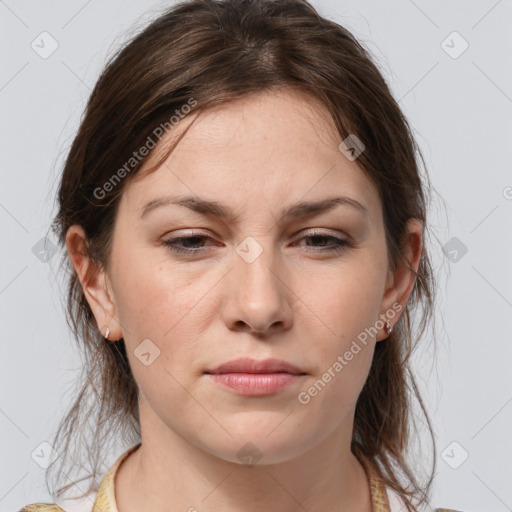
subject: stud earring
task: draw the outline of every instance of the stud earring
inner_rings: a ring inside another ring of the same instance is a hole
[[[105,340],[106,339],[108,340],[110,332],[110,329],[107,327],[105,334],[104,338],[105,336]]]
[[[385,329],[387,336],[390,336],[392,332],[393,328],[392,324],[388,321],[386,321],[386,325]]]

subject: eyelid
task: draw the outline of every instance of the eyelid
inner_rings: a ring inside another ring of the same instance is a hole
[[[169,236],[169,239],[181,238],[196,237],[204,237],[212,239],[215,238],[219,238],[219,234],[210,232],[199,231],[194,228],[182,228],[184,229],[177,230],[170,232],[166,233],[162,238]]]
[[[343,233],[343,236],[348,236],[343,232],[336,231],[334,230],[330,230],[327,228],[306,228],[298,233],[300,234],[298,235],[304,236],[306,235],[311,236],[315,235],[324,236],[334,236],[338,237],[342,235]]]

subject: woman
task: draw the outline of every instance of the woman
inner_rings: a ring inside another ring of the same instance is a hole
[[[55,504],[31,504],[22,510],[138,511],[164,509],[169,511],[340,510],[368,512],[431,510],[429,500],[433,471],[426,484],[415,477],[420,465],[409,466],[405,458],[409,443],[411,397],[416,397],[433,433],[410,370],[410,352],[432,316],[435,286],[425,241],[428,182],[421,179],[417,157],[419,152],[407,122],[369,54],[346,29],[321,17],[306,0],[191,0],[175,5],[141,32],[114,57],[99,78],[66,161],[58,196],[60,208],[54,224],[70,266],[68,309],[76,338],[83,341],[85,384],[52,443],[60,457],[60,478],[79,500],[73,500],[60,489]],[[70,442],[79,434],[91,460],[80,464],[92,474],[88,489],[68,476],[80,463],[70,457]],[[113,439],[128,440],[122,453],[104,474],[98,468]],[[411,321],[414,313],[421,318],[418,327]],[[84,420],[94,427],[89,438]]]

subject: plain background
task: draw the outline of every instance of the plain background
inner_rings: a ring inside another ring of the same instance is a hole
[[[512,171],[510,152],[512,141],[511,1],[369,0],[312,1],[321,14],[347,27],[374,55],[396,98],[414,129],[433,184],[445,203],[432,206],[431,223],[435,237],[431,250],[440,283],[437,315],[438,359],[433,359],[431,335],[424,337],[416,364],[418,381],[433,422],[439,455],[432,504],[473,512],[512,511],[512,388],[510,364],[512,357],[510,321],[512,315]],[[48,500],[42,470],[30,455],[45,441],[50,439],[71,397],[73,378],[78,375],[80,360],[65,320],[60,288],[54,276],[60,252],[45,263],[36,253],[55,213],[55,190],[63,160],[75,133],[88,96],[108,55],[130,34],[172,2],[144,2],[113,0],[32,1],[0,0],[0,40],[1,176],[0,201],[1,254],[0,279],[1,350],[0,441],[0,511],[13,511],[28,503]],[[52,55],[44,59],[30,46],[34,42],[51,50],[51,38],[40,33],[47,31],[59,46]],[[113,453],[105,462],[106,468],[119,453]],[[428,449],[427,435],[420,441]]]

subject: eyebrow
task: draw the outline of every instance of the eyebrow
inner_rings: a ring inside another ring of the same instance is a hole
[[[233,222],[237,221],[239,216],[235,214],[231,208],[214,201],[205,200],[196,196],[167,196],[154,199],[145,204],[142,209],[140,217],[142,219],[150,213],[160,207],[170,205],[178,205],[186,207],[197,213],[205,215],[209,215]],[[339,205],[348,205],[353,207],[367,216],[369,215],[368,209],[360,202],[352,198],[345,196],[337,196],[328,198],[318,201],[312,201],[298,202],[281,211],[283,220],[294,220],[329,211]]]

